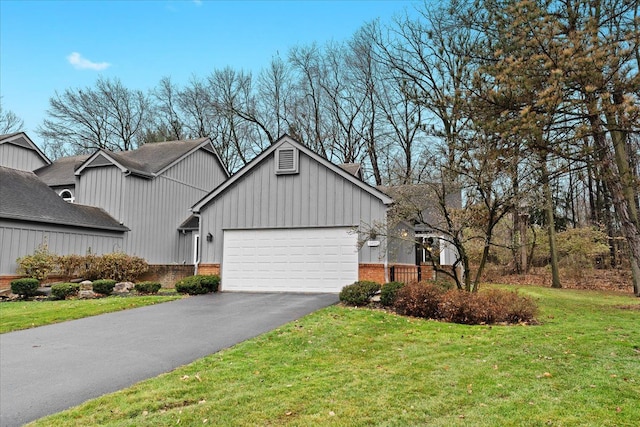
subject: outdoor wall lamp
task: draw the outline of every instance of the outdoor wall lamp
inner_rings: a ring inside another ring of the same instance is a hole
[[[210,232],[208,233],[207,233],[206,237],[206,241],[208,242],[212,242],[213,240],[213,236]]]

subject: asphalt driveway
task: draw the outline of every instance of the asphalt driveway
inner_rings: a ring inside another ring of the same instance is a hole
[[[237,293],[217,293],[119,312],[102,315],[0,335],[0,427],[18,426],[46,415],[58,412],[104,394],[127,387],[137,382],[160,374],[268,331],[338,301],[336,294]]]

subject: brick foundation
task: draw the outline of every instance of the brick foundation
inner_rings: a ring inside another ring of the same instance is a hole
[[[220,264],[199,264],[198,269],[198,274],[207,275],[220,275]]]
[[[177,281],[185,277],[193,275],[194,271],[194,265],[149,265],[149,270],[137,279],[136,282],[149,281],[153,281],[161,283],[164,288],[173,288]]]
[[[365,281],[371,281],[382,284],[386,282],[384,264],[359,264],[358,276],[358,280]]]
[[[23,277],[23,276],[14,275],[12,276],[0,276],[0,291],[5,290],[10,288],[10,282],[16,279]]]

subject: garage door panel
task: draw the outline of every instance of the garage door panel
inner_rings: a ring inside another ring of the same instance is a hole
[[[357,280],[358,267],[357,236],[347,228],[312,228],[306,229],[250,230],[228,230],[224,232],[222,275],[222,290],[253,291],[322,292],[339,292],[343,286]]]

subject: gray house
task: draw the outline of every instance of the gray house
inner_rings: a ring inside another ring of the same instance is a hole
[[[75,202],[75,194],[76,180],[75,171],[82,163],[88,159],[88,155],[75,156],[59,158],[52,163],[35,170],[34,173],[60,196],[66,201],[71,203]]]
[[[0,166],[0,255],[0,288],[7,286],[9,281],[15,277],[17,266],[16,259],[22,256],[32,254],[41,244],[46,244],[50,251],[60,255],[91,252],[99,254],[112,252],[122,248],[125,234],[128,229],[110,216],[104,210],[94,207],[67,203],[37,177],[34,173]]]
[[[222,273],[222,290],[259,291],[334,292],[357,279],[384,282],[387,272],[385,268],[394,263],[414,264],[415,253],[412,241],[407,251],[392,254],[387,250],[388,246],[366,232],[372,224],[385,224],[388,210],[393,201],[389,196],[362,181],[355,175],[323,158],[289,137],[284,136],[226,181],[193,205],[192,212],[199,220],[200,249],[197,267],[200,273]]]
[[[122,224],[126,225],[130,231],[126,233],[121,249],[128,254],[143,257],[151,264],[161,265],[182,264],[193,264],[196,244],[198,237],[193,228],[184,228],[183,223],[190,214],[189,207],[228,178],[229,174],[222,163],[209,138],[144,144],[137,150],[123,152],[97,151],[77,166],[73,166],[75,179],[74,198],[76,203],[102,208]],[[61,176],[69,174],[60,171]],[[58,182],[50,181],[52,186]]]
[[[27,171],[33,171],[48,164],[52,163],[24,132],[18,132],[10,134],[0,135],[0,166]]]
[[[124,233],[128,230],[102,210],[94,207],[68,204],[35,175],[32,171],[51,164],[49,160],[24,132],[0,136],[0,288],[8,286],[9,281],[16,276],[17,258],[31,253],[42,244],[46,244],[50,250],[62,255],[73,253],[83,253],[90,249],[96,253],[112,252],[116,249],[122,247]]]

